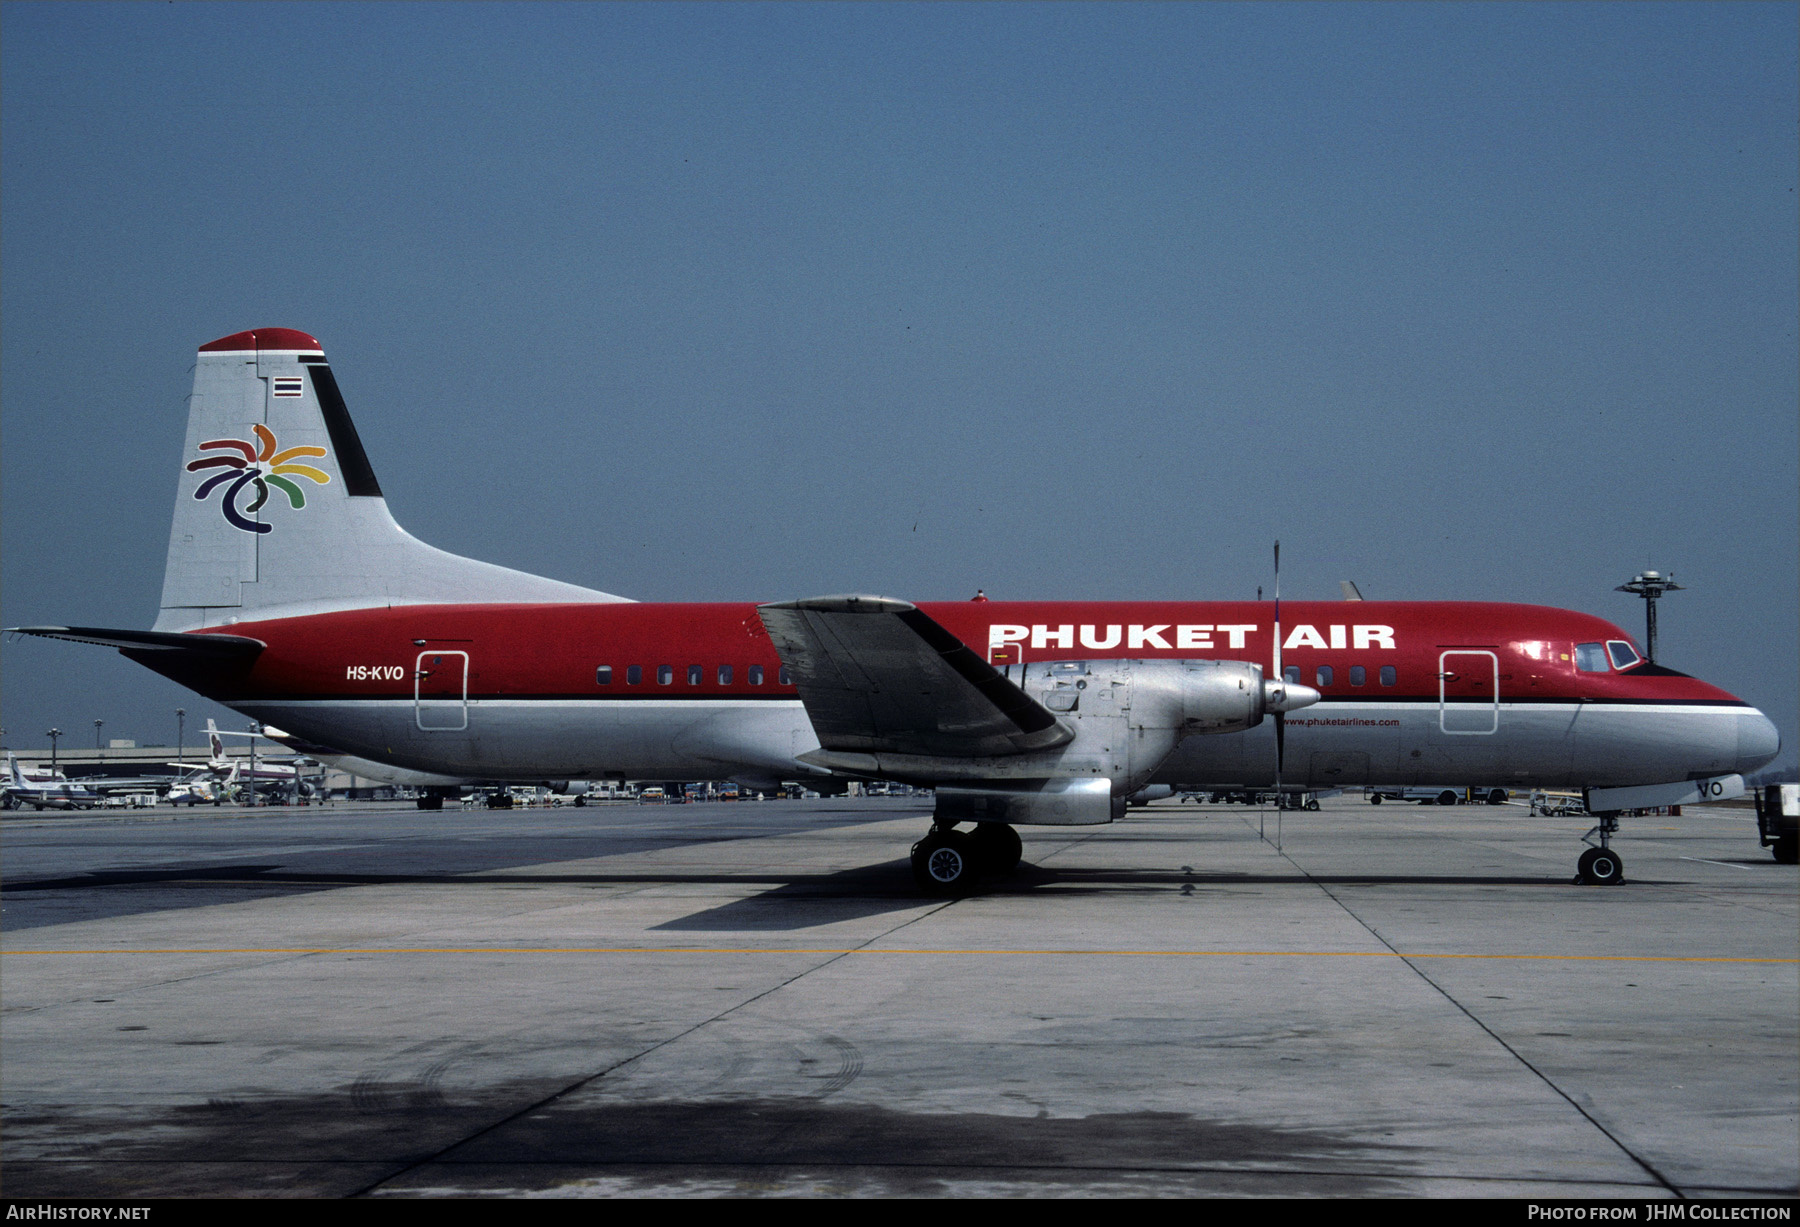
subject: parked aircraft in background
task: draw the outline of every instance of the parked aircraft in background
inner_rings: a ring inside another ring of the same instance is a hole
[[[4,806],[11,810],[29,804],[38,809],[52,808],[65,809],[90,808],[117,794],[147,794],[162,790],[170,783],[166,777],[141,775],[129,776],[82,776],[71,782],[61,770],[54,770],[41,764],[21,766],[16,763],[16,755],[8,753],[9,771],[4,790]],[[73,804],[62,804],[57,798],[69,799]]]
[[[788,778],[831,792],[858,778],[935,788],[934,825],[912,854],[921,885],[953,893],[1018,860],[1017,823],[1093,824],[1120,818],[1129,796],[1152,783],[1187,789],[1335,788],[1473,779],[1513,788],[1582,787],[1601,824],[1580,869],[1587,881],[1618,882],[1621,863],[1609,844],[1619,810],[1740,795],[1743,775],[1774,758],[1780,738],[1763,714],[1715,686],[1644,660],[1628,633],[1597,617],[1552,608],[1471,602],[968,602],[921,604],[862,594],[760,604],[646,604],[448,554],[413,539],[393,520],[318,341],[294,330],[267,329],[230,335],[200,348],[159,618],[154,630],[30,626],[27,633],[105,645],[211,698],[341,752],[412,771],[486,780],[727,779],[767,792]]]
[[[270,783],[303,785],[310,788],[310,779],[318,774],[305,755],[253,755],[253,761],[227,755],[222,738],[227,737],[273,740],[267,732],[219,730],[214,719],[207,720],[207,732],[210,755],[205,768],[220,777],[230,774],[234,780],[244,783],[254,782],[259,788]]]
[[[93,808],[104,800],[100,793],[60,778],[32,778],[21,769],[14,754],[8,753],[8,782],[4,789],[4,808],[15,809],[28,805],[39,811],[46,809],[72,810]]]
[[[421,809],[441,809],[445,799],[459,796],[464,789],[479,785],[480,781],[431,772],[412,770],[339,752],[325,745],[307,740],[265,723],[260,734],[332,769],[377,782],[414,788],[420,791],[418,804]],[[566,782],[561,791],[568,791],[573,785]]]

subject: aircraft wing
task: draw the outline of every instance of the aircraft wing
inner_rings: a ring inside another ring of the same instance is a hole
[[[956,757],[1011,755],[1050,748],[1072,740],[1073,733],[968,646],[908,602],[869,596],[835,596],[761,605],[757,611],[794,683],[821,745],[825,750]]]
[[[69,780],[70,783],[89,790],[103,793],[117,790],[140,789],[167,786],[173,782],[172,777],[143,775],[132,777],[75,777]]]

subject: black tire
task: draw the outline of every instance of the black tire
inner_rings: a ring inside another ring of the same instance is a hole
[[[1792,865],[1800,862],[1800,837],[1789,835],[1778,838],[1771,849],[1773,857],[1779,863]]]
[[[1489,791],[1487,799],[1487,803],[1494,806],[1503,805],[1508,801],[1508,793],[1503,789],[1496,788]]]
[[[1383,803],[1383,796],[1379,793],[1374,793],[1368,798],[1371,805],[1379,805]]]
[[[1018,865],[1022,855],[1022,841],[1014,828],[1004,823],[984,822],[978,824],[968,837],[982,872],[997,875],[1011,873]]]
[[[951,897],[964,897],[974,889],[979,874],[977,856],[970,836],[954,831],[934,830],[912,847],[911,858],[915,880],[925,893]]]
[[[1437,803],[1444,806],[1452,806],[1456,804],[1458,800],[1457,794],[1452,790],[1447,789],[1440,792],[1437,797]]]
[[[1590,848],[1581,855],[1578,862],[1578,880],[1593,885],[1616,885],[1623,881],[1621,859],[1611,849]]]
[[[1305,810],[1313,812],[1318,812],[1321,808],[1320,802],[1316,799],[1308,799],[1304,806]]]

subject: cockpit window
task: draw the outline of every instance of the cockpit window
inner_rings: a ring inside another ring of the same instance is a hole
[[[1610,670],[1605,646],[1599,643],[1582,643],[1575,646],[1575,657],[1578,670],[1588,672],[1606,672]]]
[[[1608,641],[1607,645],[1613,665],[1617,669],[1623,671],[1641,662],[1641,658],[1629,642],[1622,641]]]

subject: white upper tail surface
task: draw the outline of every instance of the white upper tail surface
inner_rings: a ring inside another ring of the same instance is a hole
[[[321,348],[311,336],[289,329],[260,329],[212,341],[198,353],[157,631],[182,631],[252,620],[402,604],[615,602],[627,599],[452,554],[412,538],[393,520]]]

